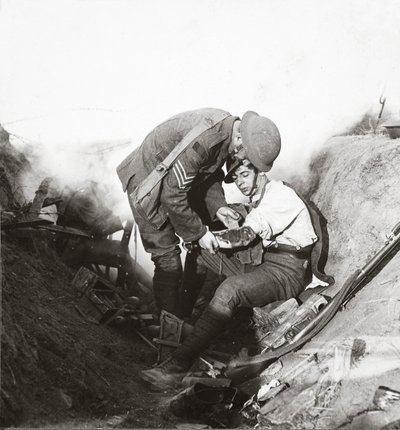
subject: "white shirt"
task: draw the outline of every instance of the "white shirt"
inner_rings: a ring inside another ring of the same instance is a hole
[[[272,180],[266,184],[264,193],[256,208],[251,210],[247,216],[243,225],[251,227],[253,231],[263,239],[263,246],[268,247],[276,243],[302,247],[302,248],[315,243],[318,239],[314,230],[312,224],[308,210],[304,203],[292,188],[284,185],[282,181]],[[261,196],[256,194],[252,199],[253,204]]]

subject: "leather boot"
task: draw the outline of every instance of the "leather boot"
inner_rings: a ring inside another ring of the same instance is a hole
[[[231,311],[221,310],[217,310],[209,306],[206,309],[195,325],[192,332],[177,349],[172,356],[159,365],[149,370],[141,372],[142,379],[161,389],[178,385],[183,379],[197,357],[208,345],[212,339],[218,335],[224,330],[225,326],[231,315]]]
[[[161,389],[166,389],[170,387],[175,387],[179,385],[184,377],[191,366],[191,362],[186,362],[174,359],[173,357],[170,357],[157,366],[151,369],[147,370],[141,371],[141,378],[145,381],[149,383],[154,387]]]
[[[221,334],[231,316],[231,312],[224,309],[216,309],[210,306],[208,306],[195,324],[190,336],[186,338],[181,346],[177,349],[173,355],[175,359],[185,362],[193,362],[203,350],[205,350],[211,341],[220,334]]]

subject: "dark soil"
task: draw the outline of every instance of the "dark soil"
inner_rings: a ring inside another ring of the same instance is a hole
[[[157,359],[157,352],[144,343],[135,333],[133,325],[99,325],[86,321],[75,308],[78,299],[71,283],[76,271],[63,264],[45,238],[35,240],[14,238],[12,234],[3,232],[1,245],[2,265],[2,327],[1,372],[2,376],[1,393],[1,425],[39,427],[54,425],[58,428],[107,427],[140,428],[173,428],[184,420],[176,417],[169,411],[169,401],[178,392],[158,392],[153,390],[140,379],[139,372],[155,363]],[[215,340],[219,351],[238,353],[243,346],[249,347],[253,354],[258,352],[249,327],[249,313],[244,312],[237,315],[226,334]]]
[[[156,353],[147,346],[128,328],[98,325],[87,322],[79,315],[74,306],[76,298],[71,283],[75,272],[65,266],[50,249],[39,254],[30,241],[12,238],[3,232],[1,245],[2,265],[2,327],[1,372],[2,376],[1,391],[1,425],[6,426],[22,426],[39,427],[52,424],[67,424],[76,427],[98,420],[104,424],[113,416],[116,424],[132,427],[174,427],[170,417],[158,403],[167,396],[149,392],[147,387],[141,385],[137,374],[156,360]],[[118,420],[115,416],[122,415]]]

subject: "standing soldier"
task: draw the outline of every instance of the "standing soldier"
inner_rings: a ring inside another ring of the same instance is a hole
[[[218,219],[225,223],[239,219],[239,214],[227,206],[221,184],[223,177],[222,167],[229,155],[241,159],[248,158],[258,169],[268,172],[279,153],[281,145],[279,131],[272,121],[253,112],[246,112],[242,119],[219,109],[206,108],[180,113],[159,125],[149,133],[141,145],[135,150],[118,166],[117,171],[124,190],[128,195],[130,206],[139,229],[145,250],[150,254],[155,266],[153,281],[153,293],[158,315],[162,309],[180,316],[179,299],[179,287],[182,275],[182,266],[180,256],[179,237],[186,244],[198,243],[200,247],[214,254],[218,248],[218,242],[206,225],[207,221]]]

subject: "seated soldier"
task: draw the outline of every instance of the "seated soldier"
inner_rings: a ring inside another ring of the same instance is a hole
[[[177,349],[171,357],[156,367],[142,372],[143,379],[159,386],[174,385],[182,379],[199,355],[217,335],[223,331],[236,309],[243,307],[247,308],[260,307],[276,301],[287,300],[300,294],[308,283],[311,277],[309,268],[311,251],[317,239],[307,206],[294,190],[280,181],[272,180],[245,161],[243,165],[236,161],[228,171],[225,182],[233,180],[242,193],[250,198],[250,211],[240,228],[221,232],[217,237],[221,248],[229,248],[241,250],[236,253],[220,251],[213,255],[205,250],[201,250],[201,257],[209,268],[217,273],[221,272],[227,277],[218,288],[209,304],[194,326],[193,332]],[[240,261],[244,255],[246,263]]]

